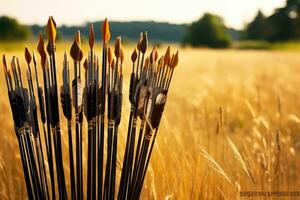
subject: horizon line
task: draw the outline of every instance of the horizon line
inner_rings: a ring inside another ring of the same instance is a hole
[[[123,23],[142,22],[146,22],[163,23],[173,25],[189,25],[203,17],[204,13],[196,20],[194,20],[190,22],[177,22],[179,23],[174,22],[166,21],[168,20],[162,21],[152,19],[138,20],[139,19],[121,20],[115,19],[109,20],[109,17],[108,20],[111,23],[118,22]],[[79,23],[75,24],[71,24],[65,23],[65,22],[60,25],[57,26],[59,27],[65,26],[68,27],[82,27],[87,25],[88,24],[93,24],[99,22],[103,22],[105,18],[104,19],[94,20],[89,20]],[[5,15],[0,15],[0,17],[8,17],[16,19],[17,21],[23,25],[30,26],[36,26],[34,25],[41,26],[45,26],[46,23],[27,23],[21,22],[18,18],[11,15],[7,15],[3,14]],[[245,28],[238,28],[226,25],[226,23],[224,20],[225,26],[229,29],[242,30]],[[218,16],[224,19],[223,17],[214,13],[210,12],[205,12],[208,13],[213,14]],[[54,16],[53,16],[54,18],[56,17]]]

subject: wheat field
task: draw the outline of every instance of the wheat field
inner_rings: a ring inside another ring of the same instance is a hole
[[[158,134],[156,143],[146,177],[141,199],[279,199],[275,196],[244,197],[240,194],[248,191],[299,192],[300,180],[300,158],[298,153],[300,149],[300,54],[295,51],[215,50],[203,49],[179,48],[179,62],[171,86],[166,107]],[[9,106],[3,70],[0,74],[0,88],[1,93],[0,110],[0,199],[26,199],[26,191],[23,177],[17,140],[14,133],[12,117]],[[130,105],[128,100],[129,74],[131,70],[130,56],[134,46],[125,44],[124,85],[124,104],[121,125],[119,133],[118,168],[119,178],[125,143]],[[66,177],[69,181],[68,161],[67,128],[65,119],[61,116],[63,136],[63,147]],[[26,68],[23,49],[12,49],[1,48],[1,54],[5,52],[10,60],[12,55],[18,55],[21,59],[24,74]],[[63,51],[70,48],[70,43],[60,43],[57,48],[57,56],[59,65],[58,74],[61,79]],[[87,148],[86,131],[84,136],[83,159],[86,164]],[[300,198],[289,195],[281,199],[296,199]],[[159,48],[160,55],[164,52],[165,46]],[[29,49],[34,50],[33,44],[29,44]],[[100,44],[97,50],[100,56]],[[88,49],[85,43],[84,52]],[[171,49],[176,51],[177,45]]]

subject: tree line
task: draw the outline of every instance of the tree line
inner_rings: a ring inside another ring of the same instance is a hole
[[[185,31],[189,25],[185,24],[173,24],[160,22],[146,21],[119,22],[116,21],[110,21],[110,27],[112,34],[112,40],[118,36],[122,36],[123,42],[130,41],[135,41],[139,36],[141,32],[148,31],[149,38],[153,41],[157,43],[161,43],[165,42],[172,43],[177,43],[181,42],[185,34]],[[23,40],[29,37],[37,37],[40,31],[44,34],[44,26],[38,25],[25,26],[19,23],[16,19],[6,16],[2,16],[0,19],[0,41],[7,40]],[[58,28],[58,39],[73,39],[74,35],[76,31],[80,30],[83,40],[87,39],[89,35],[89,31],[90,23],[88,22],[81,26],[69,26],[63,25]],[[96,21],[98,22],[93,22],[94,30],[100,33],[102,21]],[[96,40],[101,40],[101,34],[96,34]]]
[[[273,14],[267,17],[259,10],[257,14],[253,21],[247,26],[246,31],[246,37],[249,39],[256,40],[277,41],[296,40],[300,39],[300,0],[287,0],[286,4],[283,8],[279,8],[275,10]]]
[[[233,33],[238,35],[238,40],[255,40],[272,42],[285,41],[295,41],[300,39],[300,0],[287,0],[285,6],[281,8],[276,9],[270,16],[265,16],[260,10],[255,17],[251,22],[247,24],[244,30],[238,31],[234,31]],[[230,46],[231,42],[234,38],[232,38],[233,34],[230,34],[229,30],[225,25],[221,17],[208,13],[203,15],[199,20],[189,25],[184,40],[184,44],[189,44],[193,46],[207,46],[215,48],[225,48]]]
[[[184,45],[190,45],[194,47],[205,46],[213,48],[226,48],[230,46],[233,40],[260,40],[272,42],[295,40],[300,40],[300,0],[287,0],[284,7],[275,9],[273,13],[269,16],[265,16],[260,10],[253,20],[245,26],[244,30],[239,31],[225,26],[224,20],[219,16],[210,13],[206,13],[198,20],[189,24],[174,24],[149,21],[117,22],[111,22],[111,29],[114,37],[121,35],[124,41],[133,41],[143,30],[148,30],[152,41],[159,43],[169,42],[174,43],[181,43]],[[17,20],[3,15],[0,19],[0,40],[20,40],[25,39],[31,36],[37,36],[40,31],[44,31],[44,27],[39,25],[25,26],[18,23]],[[61,26],[58,30],[59,38],[68,39],[72,39],[76,30],[80,30],[84,39],[88,37],[88,32],[89,22],[82,26]],[[95,30],[99,30],[102,22],[100,21],[94,23]],[[100,40],[100,34],[96,39]]]

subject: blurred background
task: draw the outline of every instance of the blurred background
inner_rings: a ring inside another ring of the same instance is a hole
[[[251,1],[226,0],[222,1],[213,0],[209,1],[202,1],[188,0],[181,2],[164,1],[154,0],[150,2],[145,2],[136,0],[122,1],[115,0],[102,3],[98,1],[91,0],[81,1],[62,1],[56,0],[47,2],[34,0],[21,1],[19,0],[1,0],[0,17],[0,41],[13,40],[26,40],[34,38],[38,35],[39,31],[43,31],[47,16],[53,15],[58,23],[59,29],[59,39],[72,39],[75,31],[80,30],[83,36],[87,37],[90,22],[95,24],[95,30],[100,30],[101,21],[107,16],[111,22],[111,28],[113,37],[121,35],[124,41],[135,41],[141,31],[148,30],[151,40],[157,43],[177,43],[183,45],[190,45],[194,47],[229,48],[248,48],[265,49],[291,47],[297,48],[296,44],[300,36],[300,2],[297,0],[269,0],[261,1],[257,0]],[[100,39],[100,34],[97,34],[97,39]]]

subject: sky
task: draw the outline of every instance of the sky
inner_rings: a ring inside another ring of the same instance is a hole
[[[247,22],[251,21],[257,13],[258,9],[262,10],[264,14],[268,15],[272,13],[274,9],[285,5],[286,0],[147,0],[108,0],[104,2],[103,0],[17,0],[0,0],[0,15],[8,15],[16,18],[21,22],[27,24],[45,24],[49,15],[53,16],[58,25],[66,24],[67,25],[79,25],[88,22],[102,20],[107,16],[109,20],[128,21],[137,20],[135,21],[150,20],[174,23],[189,23],[199,18],[206,12],[217,14],[223,18],[227,26],[239,29],[243,28]]]

